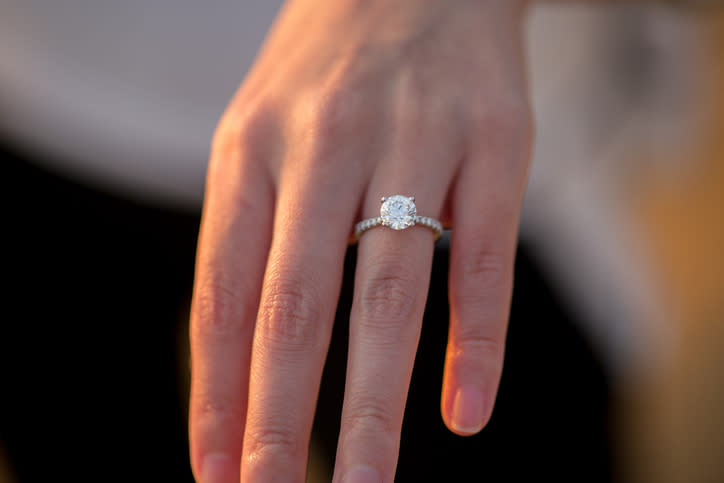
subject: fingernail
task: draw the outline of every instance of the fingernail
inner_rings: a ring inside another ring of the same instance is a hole
[[[381,483],[382,479],[379,472],[375,468],[365,465],[363,466],[355,466],[346,473],[342,479],[342,483]]]
[[[226,483],[234,480],[234,469],[232,465],[230,457],[227,454],[209,454],[203,459],[202,468],[201,481],[198,483]]]
[[[462,385],[457,391],[454,398],[451,419],[451,424],[456,431],[467,434],[473,434],[479,432],[482,428],[484,421],[484,404],[483,393],[480,387],[473,385]]]

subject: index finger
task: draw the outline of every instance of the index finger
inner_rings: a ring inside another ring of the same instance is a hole
[[[189,420],[191,461],[197,480],[203,483],[238,482],[242,443],[245,421],[251,343],[266,257],[270,243],[273,203],[271,183],[261,168],[239,153],[239,147],[221,147],[212,153],[207,182],[207,192],[198,247],[195,282],[190,327],[192,373]],[[238,137],[230,136],[226,142],[234,144],[239,143]]]

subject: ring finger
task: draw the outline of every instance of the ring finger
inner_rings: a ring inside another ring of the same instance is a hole
[[[418,341],[429,282],[433,250],[434,232],[420,225],[399,231],[379,226],[363,234],[359,246],[354,297],[350,325],[350,341],[345,394],[334,481],[352,482],[393,481],[395,472],[404,407]],[[389,162],[382,163],[371,184],[363,212],[371,216],[380,209],[380,195],[415,195],[419,215],[437,217],[442,211],[450,181],[459,157],[452,144],[429,148],[418,143],[413,146],[400,146],[394,151],[401,156],[389,156]]]

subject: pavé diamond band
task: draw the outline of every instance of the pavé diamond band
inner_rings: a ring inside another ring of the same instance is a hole
[[[417,215],[416,207],[414,201],[414,196],[410,197],[399,195],[387,197],[382,197],[381,201],[380,216],[373,218],[366,219],[357,223],[354,228],[354,241],[358,240],[363,232],[378,226],[385,226],[395,230],[402,230],[415,225],[420,225],[431,229],[435,234],[435,240],[439,239],[443,230],[442,224],[437,220],[429,217]]]

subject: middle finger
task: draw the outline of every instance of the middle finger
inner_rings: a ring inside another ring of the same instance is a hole
[[[264,280],[254,336],[251,362],[248,409],[242,453],[241,481],[304,481],[308,445],[321,374],[328,346],[336,303],[341,284],[343,262],[351,223],[359,197],[355,192],[342,192],[342,184],[334,185],[324,179],[324,173],[301,164],[284,174],[280,185],[274,227],[274,233]],[[325,186],[324,192],[314,189]]]

